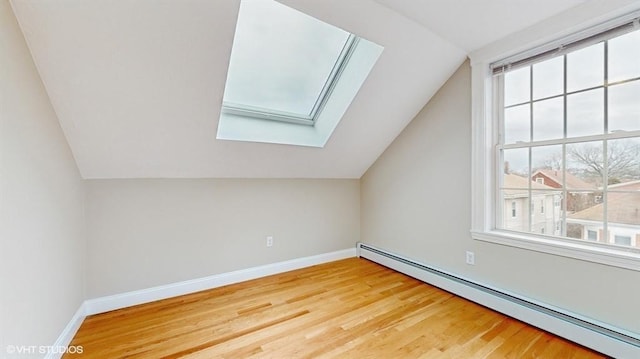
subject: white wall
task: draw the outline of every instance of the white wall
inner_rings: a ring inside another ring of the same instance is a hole
[[[354,247],[359,238],[359,180],[247,179],[142,180],[87,180],[88,267],[88,298],[125,292],[302,257]],[[270,249],[266,247],[266,235],[274,236],[275,244]]]
[[[470,237],[471,135],[471,71],[467,61],[457,71],[367,172],[361,180],[361,237],[363,241],[469,278],[532,298],[638,333],[640,328],[637,312],[640,289],[638,272],[474,240]],[[476,266],[465,265],[465,250],[475,251]]]
[[[0,0],[0,262],[0,322],[1,330],[0,357],[5,357],[5,345],[52,345],[78,308],[84,297],[83,278],[84,274],[83,257],[85,248],[83,206],[84,196],[82,183],[72,155],[40,79],[8,1]],[[31,357],[22,354],[21,358]]]

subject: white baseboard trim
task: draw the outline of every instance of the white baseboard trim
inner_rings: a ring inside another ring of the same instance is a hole
[[[59,359],[65,351],[62,349],[68,347],[82,323],[86,316],[86,304],[84,301],[80,306],[64,329],[55,342],[52,347],[53,350],[48,351],[46,355],[45,354],[45,359]]]
[[[205,290],[285,272],[324,263],[357,256],[355,247],[349,249],[274,263],[266,265],[219,274],[191,280],[108,296],[86,300],[84,304],[86,315],[91,315],[141,304]]]
[[[358,243],[357,248],[358,256],[368,259],[400,272],[512,317],[615,358],[640,358],[640,346],[631,343],[640,341],[637,334],[599,322],[529,298],[483,284],[413,260],[364,243]],[[542,307],[558,315],[552,315],[536,309]],[[562,316],[576,318],[574,322],[562,319]],[[623,341],[616,337],[617,334],[628,338]],[[531,305],[518,304],[518,300],[524,301]]]

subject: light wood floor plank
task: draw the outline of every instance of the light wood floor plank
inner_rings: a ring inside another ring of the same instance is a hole
[[[214,358],[600,358],[604,356],[565,340],[364,259],[352,258],[219,288],[92,316],[86,318],[71,344],[83,346],[83,355],[67,355],[63,358],[173,358],[205,359]]]

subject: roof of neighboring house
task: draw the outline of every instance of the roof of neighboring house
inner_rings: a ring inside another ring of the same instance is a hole
[[[595,190],[596,186],[592,184],[586,182],[566,171],[565,177],[566,181],[566,187],[570,189],[585,190]],[[535,178],[537,174],[541,174],[555,182],[561,187],[563,182],[563,172],[560,170],[544,169],[540,169],[533,174],[532,178]]]
[[[640,180],[635,180],[637,181],[632,181],[607,186],[609,190],[622,191],[636,191],[640,190]]]
[[[528,188],[530,183],[532,190],[556,190],[558,189],[549,186],[532,181],[524,177],[518,175],[512,174],[505,174],[503,177],[503,183],[502,187],[505,188],[504,193],[505,195],[514,196],[528,196]]]
[[[626,224],[631,225],[640,225],[640,192],[607,192],[607,220],[612,223]],[[568,219],[573,219],[599,221],[603,221],[604,202],[581,211],[572,214],[568,214]],[[640,182],[635,185],[640,186]]]

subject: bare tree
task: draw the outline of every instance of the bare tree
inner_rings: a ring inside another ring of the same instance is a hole
[[[632,140],[617,140],[608,142],[607,159],[609,184],[618,183],[624,180],[640,179],[640,142]],[[581,165],[577,170],[583,172],[584,176],[602,178],[605,172],[604,152],[601,144],[585,143],[568,147],[567,157]]]
[[[562,166],[562,155],[560,152],[556,152],[546,158],[543,163],[543,168],[560,171],[563,169]]]

